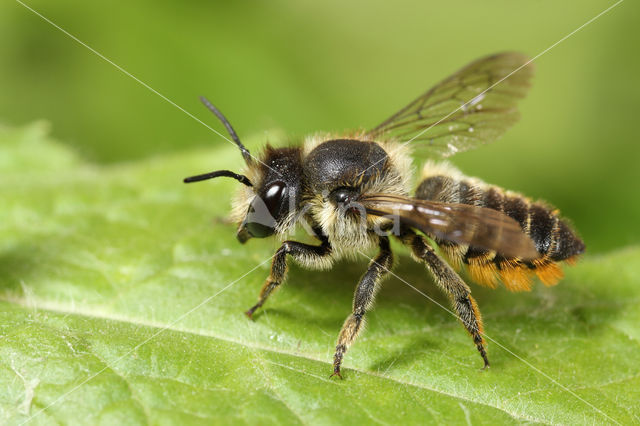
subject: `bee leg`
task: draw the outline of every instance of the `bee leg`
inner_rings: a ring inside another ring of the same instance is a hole
[[[285,241],[276,252],[273,258],[270,275],[265,282],[260,292],[259,299],[255,305],[244,313],[251,319],[254,312],[264,304],[272,292],[284,281],[288,267],[286,256],[291,255],[293,259],[301,263],[306,264],[321,263],[331,252],[331,246],[327,238],[323,236],[321,245],[317,246],[302,243],[294,241]]]
[[[433,276],[437,284],[447,293],[451,300],[457,314],[466,329],[470,334],[484,362],[483,370],[489,367],[489,362],[482,337],[483,331],[483,327],[480,313],[476,303],[470,294],[471,290],[455,271],[444,261],[426,241],[423,237],[416,234],[411,231],[402,239],[405,244],[410,245],[414,256],[424,263]]]
[[[334,370],[332,376],[337,376],[342,378],[340,369],[344,354],[355,339],[364,322],[364,316],[366,312],[372,305],[375,294],[378,289],[378,284],[391,268],[393,263],[393,255],[391,251],[388,238],[382,235],[379,239],[380,252],[376,257],[369,265],[367,270],[358,283],[354,296],[352,314],[346,319],[338,337],[333,366]]]

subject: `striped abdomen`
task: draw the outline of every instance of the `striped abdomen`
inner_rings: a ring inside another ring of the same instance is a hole
[[[578,238],[567,222],[560,218],[558,211],[541,202],[533,202],[520,194],[505,191],[500,188],[488,185],[476,179],[464,177],[455,170],[450,170],[451,173],[441,174],[443,169],[441,165],[433,170],[426,169],[427,176],[421,183],[416,191],[416,198],[451,203],[459,203],[479,206],[501,211],[517,221],[525,232],[533,241],[541,257],[532,261],[524,262],[516,258],[503,257],[492,251],[435,240],[454,266],[459,268],[465,263],[474,281],[495,288],[501,280],[509,290],[530,290],[531,275],[536,274],[545,285],[555,285],[563,274],[558,262],[563,261],[570,263],[585,250],[584,243]]]

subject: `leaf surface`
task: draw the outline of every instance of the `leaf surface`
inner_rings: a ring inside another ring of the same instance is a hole
[[[350,311],[352,291],[368,259],[339,263],[332,271],[314,272],[293,266],[287,282],[252,323],[242,314],[256,299],[277,243],[271,240],[254,240],[243,246],[235,241],[235,227],[225,219],[235,182],[222,179],[196,185],[183,186],[182,177],[221,167],[239,169],[240,157],[232,146],[109,166],[91,165],[48,137],[44,122],[20,128],[0,127],[0,423],[57,423],[266,424],[369,423],[396,424],[399,418],[408,423],[639,423],[640,373],[639,247],[630,247],[602,256],[587,256],[553,289],[538,284],[531,293],[514,293],[471,286],[484,316],[492,368],[480,372],[482,362],[469,337],[452,315],[396,278],[387,280],[368,319],[368,327],[346,356],[344,381],[328,379],[337,332]],[[399,260],[395,273],[440,304],[449,307],[421,266],[413,263],[405,250],[395,245]]]

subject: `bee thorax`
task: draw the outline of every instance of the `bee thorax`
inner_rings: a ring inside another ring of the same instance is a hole
[[[384,173],[388,166],[388,156],[384,149],[376,143],[349,139],[337,139],[324,142],[313,149],[305,159],[304,164],[304,172],[305,180],[313,192],[332,191],[338,186],[342,185],[355,188],[361,187],[369,181]]]

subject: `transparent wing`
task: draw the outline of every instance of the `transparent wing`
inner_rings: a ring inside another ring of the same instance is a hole
[[[506,257],[516,257],[526,260],[536,259],[540,256],[531,238],[524,233],[518,222],[505,214],[493,209],[464,204],[444,203],[423,200],[391,194],[370,194],[362,196],[359,201],[369,215],[392,217],[398,218],[402,224],[419,230],[431,236],[461,244],[467,244],[474,247],[492,250]]]
[[[533,72],[533,66],[525,55],[515,52],[506,52],[482,58],[469,64],[435,86],[378,126],[365,134],[370,139],[394,138],[402,142],[410,141],[416,157],[449,156],[497,139],[518,120],[517,102],[527,94]]]

